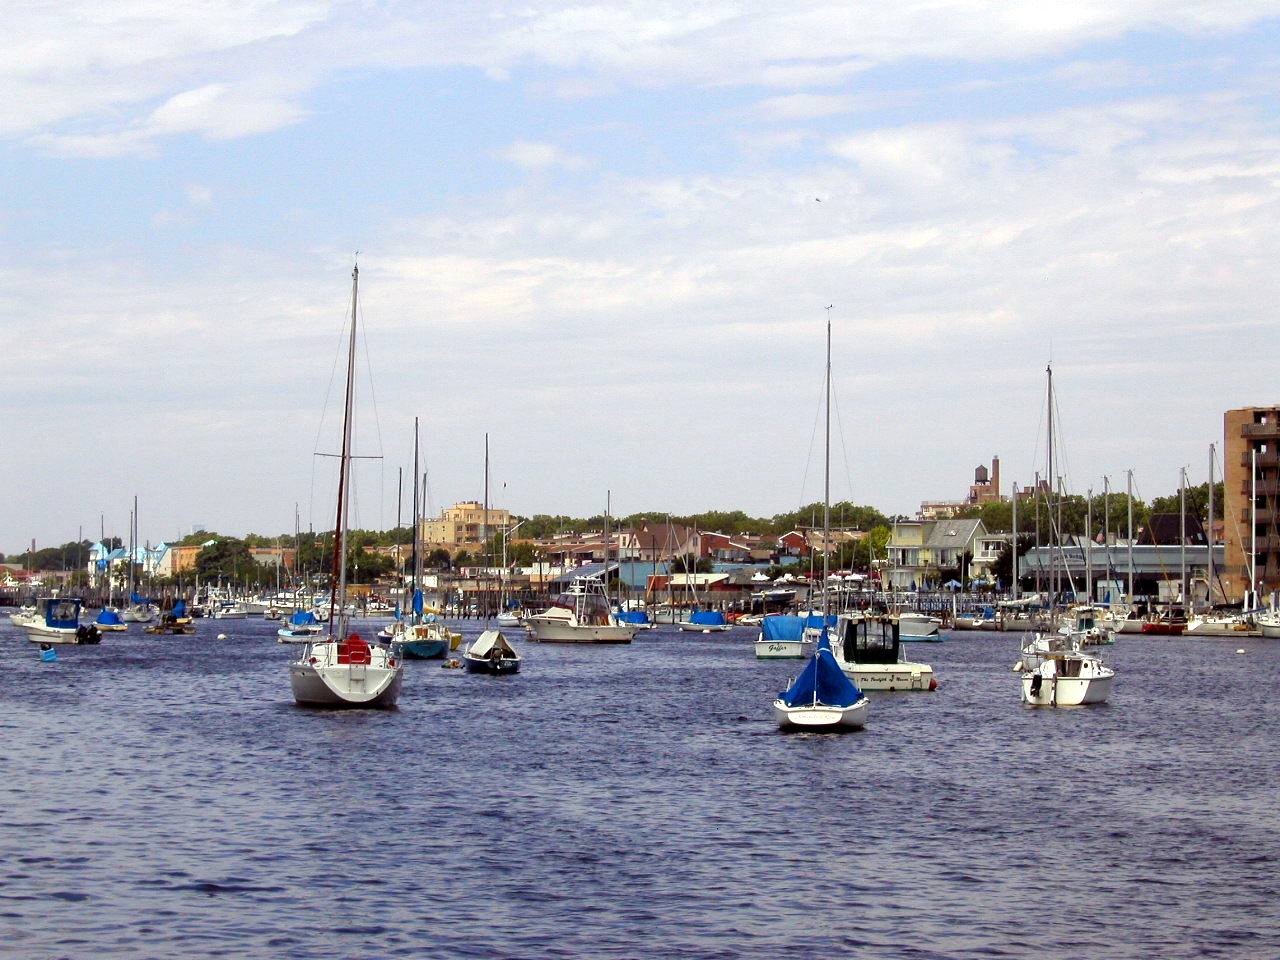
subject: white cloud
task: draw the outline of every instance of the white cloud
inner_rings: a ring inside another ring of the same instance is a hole
[[[998,7],[972,0],[919,0],[898,4],[813,2],[782,7],[771,3],[602,2],[586,6],[567,0],[516,11],[496,2],[442,8],[420,2],[373,8],[353,0],[245,0],[224,4],[127,0],[107,5],[83,2],[13,12],[24,28],[0,38],[0,85],[8,92],[0,135],[23,136],[53,152],[98,157],[145,150],[160,137],[192,132],[218,140],[268,131],[306,116],[303,100],[315,87],[344,69],[469,66],[491,77],[507,77],[528,66],[552,68],[551,87],[568,97],[627,88],[754,84],[793,90],[834,86],[875,65],[916,60],[1021,60],[1143,30],[1173,30],[1196,36],[1238,30],[1280,11],[1274,2],[1251,0],[1206,4],[1201,0],[1133,0],[1127,3],[1026,4]],[[772,107],[795,116],[829,112],[840,103],[779,99]],[[1124,65],[1108,66],[1113,79]]]
[[[539,169],[557,167],[574,170],[584,168],[589,165],[584,158],[573,155],[550,143],[519,140],[496,153],[499,158],[520,167],[528,169]]]

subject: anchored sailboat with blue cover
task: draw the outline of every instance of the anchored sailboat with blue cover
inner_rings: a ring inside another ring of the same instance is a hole
[[[825,458],[822,617],[823,626],[815,654],[798,678],[773,701],[774,717],[782,730],[808,729],[837,732],[860,728],[865,725],[869,704],[863,693],[842,671],[832,651],[827,619],[830,615],[828,586],[829,580],[830,508],[830,404],[831,382],[831,326],[828,306],[826,370],[826,453]]]

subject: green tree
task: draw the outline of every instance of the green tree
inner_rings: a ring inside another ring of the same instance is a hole
[[[672,571],[676,573],[708,573],[713,571],[713,563],[708,558],[695,558],[691,553],[674,557],[671,566]]]
[[[1205,482],[1195,486],[1187,486],[1186,491],[1186,507],[1188,514],[1196,516],[1202,523],[1208,520],[1209,484]],[[1150,513],[1161,513],[1177,515],[1180,511],[1180,494],[1175,492],[1167,496],[1157,497],[1151,501]],[[1224,489],[1222,482],[1216,482],[1214,488],[1215,516],[1219,518],[1223,517]]]
[[[221,578],[234,581],[256,580],[256,564],[250,555],[248,546],[243,539],[223,537],[204,547],[197,556],[195,562],[195,570],[198,576],[205,580]]]

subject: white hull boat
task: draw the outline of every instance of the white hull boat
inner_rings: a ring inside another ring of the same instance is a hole
[[[1079,634],[1037,635],[1024,646],[1022,659],[1015,667],[1021,674],[1021,701],[1033,706],[1080,706],[1105,702],[1112,692],[1115,672],[1096,655],[1082,652]]]
[[[833,647],[835,659],[841,670],[859,689],[891,692],[906,691],[932,691],[938,687],[931,664],[902,660],[899,634],[893,617],[855,615],[840,615],[834,632],[836,637]]]
[[[929,691],[938,688],[932,668],[929,664],[902,661],[892,664],[841,664],[841,669],[862,690],[895,692],[900,691]]]
[[[526,625],[534,639],[542,642],[609,644],[628,644],[632,642],[637,628],[633,625],[586,625],[568,622],[558,618],[545,617],[541,614],[526,620]]]
[[[218,619],[247,619],[249,615],[249,611],[246,605],[241,603],[234,603],[230,604],[224,604],[214,611],[213,618]]]
[[[781,729],[794,731],[803,730],[849,730],[862,728],[866,724],[869,702],[864,698],[848,707],[830,706],[820,704],[789,707],[782,699],[775,699],[773,706],[775,719]]]
[[[732,625],[727,623],[721,624],[700,624],[692,622],[683,621],[676,624],[680,631],[684,632],[705,633],[718,633],[730,631]]]
[[[813,653],[817,640],[806,638],[801,640],[773,640],[759,639],[755,641],[755,655],[757,659],[808,659]]]
[[[149,623],[159,615],[159,609],[153,604],[131,604],[121,614],[121,619],[127,623]]]
[[[495,619],[500,627],[518,627],[521,623],[520,615],[512,611],[505,611],[498,614]]]
[[[333,707],[391,707],[396,705],[402,682],[402,664],[383,647],[365,644],[368,662],[359,662],[366,658],[359,654],[344,653],[349,642],[329,642],[311,644],[300,659],[290,664],[290,680],[295,701],[301,705]]]
[[[1185,635],[1227,637],[1256,637],[1264,635],[1259,627],[1250,617],[1204,617],[1191,620],[1184,632]]]
[[[573,580],[568,590],[559,597],[555,604],[544,611],[526,618],[525,625],[531,637],[539,642],[607,644],[630,644],[637,630],[637,625],[619,622],[613,612],[603,584],[597,577],[581,577]]]
[[[1257,617],[1257,621],[1262,637],[1272,639],[1280,639],[1280,614],[1272,614]]]
[[[941,619],[917,613],[904,613],[899,615],[899,635],[902,640],[934,637],[938,635],[941,625]]]

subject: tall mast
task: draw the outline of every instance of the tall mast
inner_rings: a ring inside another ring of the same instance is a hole
[[[1211,443],[1209,449],[1208,515],[1208,529],[1206,538],[1208,547],[1207,586],[1207,595],[1206,600],[1211,607],[1212,603],[1214,576],[1214,499],[1214,465],[1215,445]]]
[[[1185,508],[1186,467],[1181,467],[1180,472],[1179,502],[1180,506],[1180,600],[1185,606],[1188,602],[1186,559],[1186,519]]]
[[[348,491],[351,455],[352,415],[353,410],[358,300],[358,264],[353,269],[352,308],[344,412],[335,533],[333,578],[331,590],[329,634],[340,638],[345,631],[345,612],[347,579],[345,565],[349,511]]]
[[[1257,552],[1256,548],[1257,510],[1257,450],[1255,445],[1251,450],[1250,534],[1250,556],[1249,565],[1250,575],[1249,594],[1252,595],[1257,586],[1256,565]],[[1254,606],[1258,606],[1257,600],[1251,597],[1248,602]]]
[[[831,328],[830,311],[833,305],[828,305],[827,312],[825,384],[825,447],[824,470],[824,517],[823,540],[823,582],[822,586],[823,608],[823,629],[825,633],[829,609],[829,596],[828,592],[829,574],[830,518],[830,406],[831,384]]]
[[[416,416],[414,422],[414,471],[413,494],[413,536],[411,553],[412,571],[412,592],[410,600],[412,607],[410,618],[410,623],[416,623],[418,614],[416,608],[420,576],[421,561],[419,543],[419,519],[420,507],[419,484],[419,422]]]
[[[1133,497],[1132,488],[1133,470],[1126,470],[1127,479],[1127,515],[1128,529],[1127,534],[1128,546],[1127,550],[1128,556],[1128,603],[1132,605],[1134,598],[1134,567],[1133,544]]]
[[[1054,462],[1054,408],[1052,364],[1046,367],[1047,377],[1047,440],[1046,505],[1049,523],[1049,588],[1051,605],[1056,602],[1056,566],[1053,548],[1056,538],[1054,530],[1054,520],[1052,492],[1055,483]]]
[[[491,564],[491,554],[488,525],[489,517],[489,440],[487,431],[484,436],[484,499],[482,525],[482,537],[484,544],[485,576],[484,580],[487,585],[488,568]],[[489,606],[487,595],[484,599],[485,624],[487,630],[489,617]]]
[[[1104,554],[1106,565],[1107,592],[1110,592],[1112,576],[1110,546],[1109,513],[1109,477],[1104,476]],[[1108,597],[1108,604],[1111,602]]]
[[[1012,528],[1013,532],[1012,555],[1012,598],[1015,602],[1019,597],[1019,582],[1018,531],[1017,514],[1018,488],[1015,482],[1012,486]]]
[[[1087,490],[1086,547],[1087,552],[1086,559],[1086,581],[1089,598],[1088,602],[1092,603],[1094,594],[1093,581],[1093,548],[1094,544],[1092,534],[1092,486]]]
[[[607,489],[606,494],[606,505],[604,529],[604,578],[606,599],[611,599],[609,593],[609,572],[611,529],[611,490]]]

